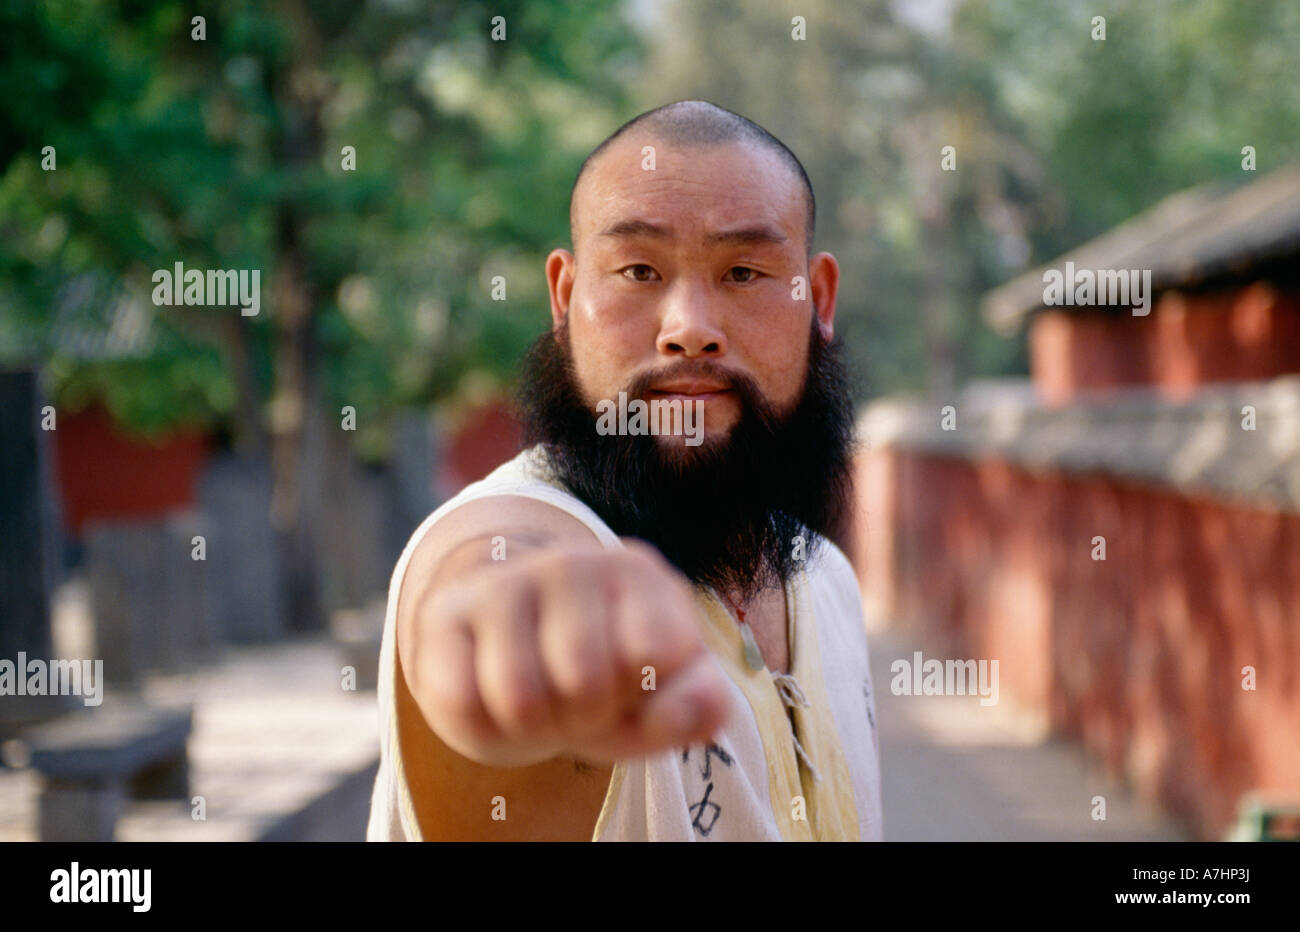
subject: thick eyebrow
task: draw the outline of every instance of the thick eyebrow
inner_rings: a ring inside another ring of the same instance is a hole
[[[788,237],[778,229],[765,225],[712,233],[705,238],[708,245],[762,244],[782,244],[788,242]],[[631,219],[614,222],[599,233],[603,237],[627,237],[646,236],[663,239],[672,235],[668,228],[645,220]]]

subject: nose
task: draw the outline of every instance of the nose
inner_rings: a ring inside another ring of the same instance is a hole
[[[721,315],[715,307],[713,300],[705,288],[691,286],[680,280],[667,297],[656,343],[659,353],[668,356],[683,355],[688,358],[703,356],[724,356],[727,351],[726,336],[721,324]]]

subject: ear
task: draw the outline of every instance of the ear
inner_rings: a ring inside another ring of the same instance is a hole
[[[558,248],[551,251],[546,260],[545,270],[548,287],[553,325],[553,330],[558,329],[568,314],[575,275],[575,256],[567,250]]]
[[[839,278],[839,266],[834,256],[828,252],[820,252],[811,259],[809,269],[812,301],[819,329],[824,339],[828,342],[833,338],[833,325],[836,308]]]

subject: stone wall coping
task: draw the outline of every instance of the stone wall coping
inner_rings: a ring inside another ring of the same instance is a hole
[[[999,458],[1023,468],[1098,475],[1159,485],[1186,495],[1204,496],[1289,512],[1300,512],[1300,376],[1291,375],[1267,381],[1206,386],[1183,401],[1172,401],[1147,388],[1119,390],[1101,400],[1079,401],[1066,406],[1047,408],[1016,384],[991,392],[987,384],[970,388],[953,401],[932,402],[910,397],[887,397],[868,404],[859,413],[857,431],[860,444],[867,450],[894,447],[965,459]],[[955,430],[941,427],[945,405],[953,405]],[[1253,409],[1255,430],[1244,429],[1249,407]]]

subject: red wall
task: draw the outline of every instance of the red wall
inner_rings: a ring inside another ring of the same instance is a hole
[[[854,554],[867,600],[884,618],[919,625],[928,639],[959,657],[999,659],[1001,688],[1048,715],[1055,731],[1078,738],[1116,774],[1127,776],[1142,795],[1158,801],[1206,839],[1218,839],[1235,819],[1238,796],[1251,789],[1300,792],[1300,517],[1186,498],[1152,488],[1049,472],[1031,473],[997,460],[970,462],[887,448],[864,455],[858,464],[859,524]],[[1243,691],[1241,669],[1248,664],[1256,668],[1257,691]],[[1094,535],[1106,538],[1106,561],[1091,559]]]
[[[470,483],[485,477],[498,466],[514,457],[522,449],[522,430],[507,399],[500,398],[472,406],[463,411],[447,429],[443,439],[443,450],[438,467],[436,486],[440,497],[448,499]]]
[[[1161,294],[1147,317],[1134,317],[1129,313],[1044,311],[1034,318],[1029,333],[1032,376],[1041,397],[1050,404],[1063,404],[1077,397],[1125,385],[1152,384],[1169,398],[1182,398],[1199,386],[1215,382],[1264,379],[1300,371],[1300,293],[1280,291],[1263,281],[1245,287],[1193,294],[1172,291]]]
[[[155,516],[194,504],[197,476],[208,454],[205,435],[195,432],[176,434],[157,444],[131,439],[122,434],[105,411],[94,406],[80,413],[57,412],[54,442],[56,475],[63,502],[65,527],[79,535],[86,523],[95,518],[123,518]]]

